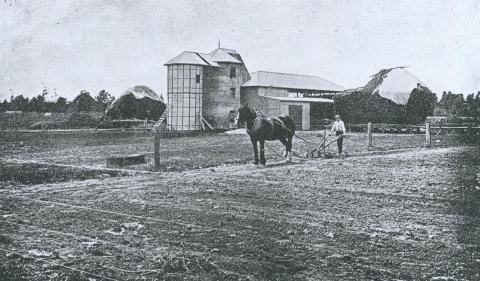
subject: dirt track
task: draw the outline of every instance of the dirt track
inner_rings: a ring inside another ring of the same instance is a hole
[[[272,165],[263,168],[250,165],[241,165],[173,173],[149,174],[8,188],[1,191],[0,257],[3,264],[0,273],[16,276],[24,275],[29,280],[63,280],[67,275],[73,280],[99,279],[104,276],[117,280],[186,279],[249,280],[478,280],[480,271],[478,201],[480,152],[471,148],[441,148],[437,149],[419,149],[395,154],[309,161],[300,164]],[[80,269],[97,275],[75,273],[65,267]],[[33,271],[43,272],[34,278]]]

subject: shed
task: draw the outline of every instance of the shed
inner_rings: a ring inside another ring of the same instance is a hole
[[[288,115],[293,118],[297,126],[297,129],[304,130],[319,128],[322,124],[322,120],[334,117],[335,110],[333,97],[343,92],[344,88],[337,84],[321,77],[316,76],[293,74],[263,71],[259,71],[251,74],[252,79],[242,85],[241,98],[241,103],[257,109],[269,116]]]

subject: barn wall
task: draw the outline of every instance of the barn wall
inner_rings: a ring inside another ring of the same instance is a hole
[[[261,111],[265,113],[268,117],[273,117],[281,115],[289,115],[288,105],[302,105],[302,130],[310,130],[310,104],[303,102],[282,102],[277,100],[266,98],[269,97],[288,97],[288,89],[272,88],[269,92],[267,87],[243,87],[242,90],[241,100],[241,104],[244,104]],[[260,103],[262,105],[259,107]]]
[[[280,101],[272,99],[266,97],[284,97],[288,96],[288,91],[284,89],[272,88],[269,92],[267,87],[243,87],[241,93],[241,103],[249,106],[250,107],[263,112],[268,116],[276,116],[281,115],[280,105]]]
[[[298,105],[302,106],[302,130],[309,130],[310,128],[310,103],[304,102],[281,102],[281,115],[289,115],[289,111],[288,106],[291,105]]]
[[[249,79],[249,75],[247,70],[244,65],[233,63],[219,63],[222,67],[206,67],[203,88],[203,115],[215,128],[226,129],[230,128],[231,123],[229,119],[231,111],[235,111],[240,104],[241,89],[241,85]],[[236,75],[233,79],[230,76],[231,67],[234,67]],[[235,96],[232,96],[231,89],[235,88]]]

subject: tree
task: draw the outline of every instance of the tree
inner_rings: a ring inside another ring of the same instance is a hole
[[[68,103],[66,98],[62,97],[58,97],[55,103],[54,110],[56,112],[66,112],[68,107]]]
[[[476,113],[475,117],[480,117],[480,90],[475,96],[475,101]]]
[[[411,93],[408,101],[406,107],[406,112],[409,123],[423,123],[426,119],[427,116],[433,116],[434,114],[435,105],[437,104],[437,96],[433,93],[426,87],[419,85],[418,84],[417,88],[413,89]]]
[[[29,105],[29,111],[38,112],[46,112],[47,109],[45,95],[46,97],[46,89],[44,89],[44,92],[40,95],[31,99]]]
[[[98,108],[102,111],[100,112],[105,112],[105,111],[111,103],[112,104],[115,99],[115,97],[110,94],[105,90],[101,90],[97,96],[95,98],[98,104]]]
[[[94,98],[92,98],[89,92],[85,90],[82,90],[78,96],[73,100],[71,104],[73,108],[74,111],[79,112],[91,112],[96,111],[97,107],[97,103]]]
[[[465,109],[465,103],[463,94],[453,94],[452,92],[448,91],[448,93],[443,93],[442,98],[438,104],[439,106],[446,115],[451,116],[464,116],[466,110]]]
[[[465,115],[470,117],[474,117],[477,116],[477,110],[478,110],[474,94],[473,93],[468,95],[465,101],[466,105],[465,106]]]
[[[24,98],[23,95],[21,95],[14,97],[12,95],[11,105],[11,109],[17,111],[24,111],[28,110],[29,100],[28,98]]]
[[[4,112],[10,110],[10,106],[9,102],[5,99],[4,100],[0,105],[0,112]]]

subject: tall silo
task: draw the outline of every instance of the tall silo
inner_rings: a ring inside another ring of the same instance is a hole
[[[184,52],[165,64],[168,68],[167,83],[168,107],[169,109],[167,117],[167,127],[172,130],[188,131],[201,129],[202,106],[202,102],[204,74],[203,67],[210,66],[198,53],[190,52]]]
[[[167,117],[167,127],[175,130],[189,131],[201,129],[202,103],[202,99],[203,75],[202,66],[185,64],[175,64],[171,65],[168,65],[168,80],[167,85],[168,105],[169,109]]]

